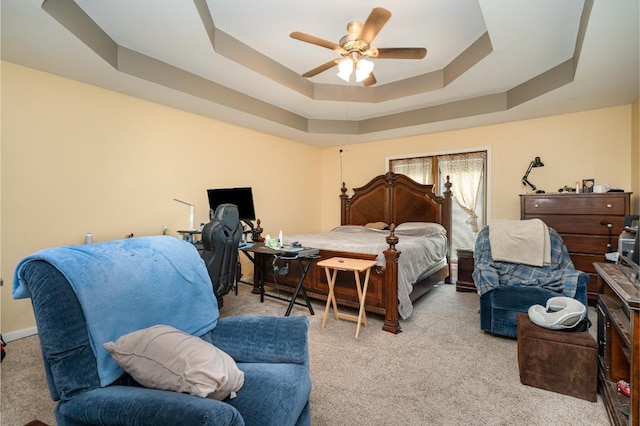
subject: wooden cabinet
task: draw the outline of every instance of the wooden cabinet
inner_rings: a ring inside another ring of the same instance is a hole
[[[571,193],[549,194],[521,195],[521,219],[529,219],[538,218],[560,233],[568,249],[573,263],[576,268],[590,275],[590,280],[588,284],[588,296],[589,304],[594,305],[597,300],[597,277],[593,262],[605,262],[605,253],[617,250],[618,235],[622,232],[624,216],[630,213],[630,193],[623,192],[613,193],[589,193],[579,194]]]
[[[638,426],[640,422],[640,288],[631,281],[627,275],[628,267],[610,263],[598,263],[594,265],[598,274],[597,283],[600,292],[597,305],[599,356],[599,379],[600,391],[612,424]],[[630,384],[631,396],[626,396],[617,390],[617,383],[621,379]]]
[[[458,263],[457,272],[456,291],[465,292],[476,292],[477,289],[473,280],[472,274],[474,267],[474,254],[472,249],[458,249],[457,252]]]

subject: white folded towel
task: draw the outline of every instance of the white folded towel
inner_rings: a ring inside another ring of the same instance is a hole
[[[492,257],[494,261],[498,261],[523,264],[540,267],[551,263],[551,248],[549,232],[546,224],[541,219],[519,220],[495,219],[490,222],[489,229],[489,237]]]

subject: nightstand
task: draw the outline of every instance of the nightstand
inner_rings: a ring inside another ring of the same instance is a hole
[[[476,292],[477,289],[473,280],[472,273],[474,269],[474,255],[472,249],[465,248],[457,249],[458,265],[458,278],[456,284],[456,291],[465,292]]]

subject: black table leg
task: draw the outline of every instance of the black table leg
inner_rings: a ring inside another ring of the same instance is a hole
[[[258,284],[260,297],[260,303],[264,303],[264,272],[261,266],[259,265],[254,256],[253,256],[248,252],[244,250],[241,250],[253,264],[254,266],[258,271],[259,280]]]
[[[311,304],[303,285],[306,276],[311,265],[315,259],[311,258],[298,258],[298,262],[301,269],[301,276],[299,281],[295,289],[286,311],[285,316],[289,316],[298,296],[299,293],[302,293],[303,298],[309,310],[311,315],[315,315]],[[303,263],[303,260],[306,260],[306,264]]]
[[[263,263],[264,259],[262,257],[254,256],[249,252],[255,251],[257,253],[263,253],[259,246],[257,251],[253,246],[241,250],[253,264],[255,268],[257,268],[259,280],[258,285],[260,297],[260,302],[263,303],[266,296],[289,302],[285,315],[289,317],[294,304],[305,306],[309,309],[310,314],[314,316],[314,311],[306,291],[303,285],[305,279],[312,264],[319,256],[315,255],[302,257],[296,256],[295,257],[283,256],[278,253],[274,254],[276,257],[287,261],[297,259],[301,272],[301,276],[296,286],[291,299],[285,299],[278,296],[265,293],[264,280],[265,271],[263,269]],[[301,294],[305,303],[297,302],[296,299]]]

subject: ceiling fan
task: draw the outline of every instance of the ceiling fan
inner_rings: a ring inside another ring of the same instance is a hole
[[[300,32],[292,32],[289,37],[305,42],[327,48],[332,50],[342,57],[328,62],[301,75],[307,78],[312,77],[337,65],[339,70],[338,76],[348,82],[353,71],[356,75],[356,81],[362,82],[364,86],[370,86],[376,83],[373,72],[373,63],[366,58],[389,59],[423,59],[428,51],[424,48],[377,48],[370,45],[373,40],[391,16],[391,12],[381,7],[373,8],[364,25],[359,21],[348,22],[347,29],[348,34],[341,38],[338,44],[333,42]]]

